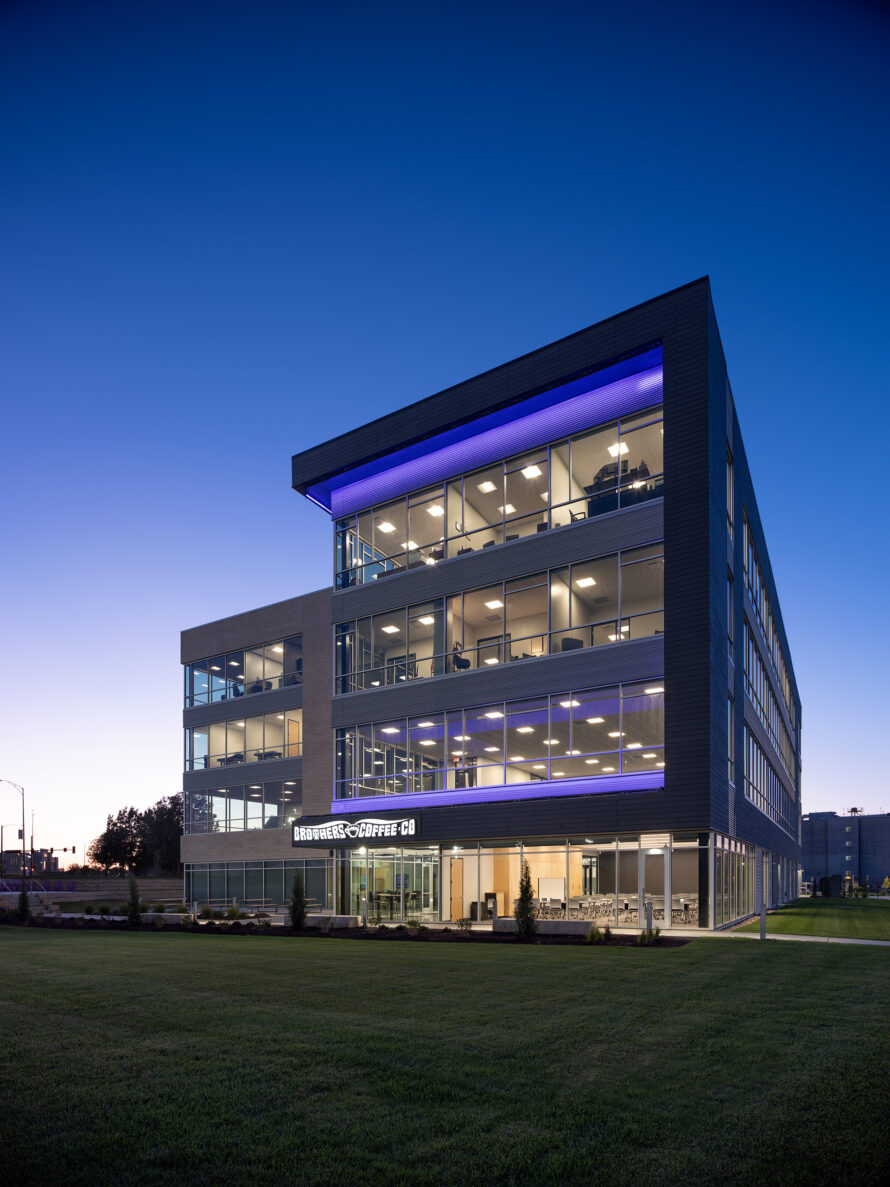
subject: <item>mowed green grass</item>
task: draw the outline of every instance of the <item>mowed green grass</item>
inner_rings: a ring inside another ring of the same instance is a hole
[[[767,932],[776,934],[818,936],[859,939],[890,940],[890,900],[824,898],[802,899],[767,916]],[[759,920],[737,929],[746,932],[759,932]]]
[[[884,1114],[890,1060],[887,1020],[890,956],[884,949],[704,939],[674,950],[363,942],[317,939],[40,931],[2,927],[0,931],[0,1173],[18,1187],[33,1184],[444,1184],[884,1183],[888,1157]]]

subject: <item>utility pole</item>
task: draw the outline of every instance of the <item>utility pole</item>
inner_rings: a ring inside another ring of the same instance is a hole
[[[25,837],[26,834],[25,823],[26,816],[25,811],[25,795],[23,787],[12,781],[7,779],[0,779],[0,782],[6,783],[16,789],[20,794],[22,798],[22,827],[21,831],[22,849],[22,874],[23,884],[27,894],[27,884],[25,881]]]

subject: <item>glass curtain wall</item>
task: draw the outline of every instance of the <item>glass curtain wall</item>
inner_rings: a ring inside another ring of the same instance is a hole
[[[452,479],[444,483],[335,521],[335,588],[346,588],[411,568],[495,546],[663,495],[663,428],[661,408],[615,422]]]
[[[184,666],[185,684],[184,702],[186,707],[215,703],[302,683],[302,635],[291,637],[195,661]]]
[[[190,771],[301,756],[302,709],[290,709],[280,712],[187,728],[185,732],[185,770]]]
[[[664,545],[660,543],[473,590],[335,625],[335,694],[341,694],[560,653],[664,633]]]
[[[203,791],[189,791],[185,793],[185,832],[189,834],[243,831],[253,829],[285,828],[302,815],[301,780],[277,780]]]
[[[335,795],[337,799],[430,792],[660,770],[664,768],[664,684],[660,679],[642,684],[572,692],[519,701],[498,702],[471,708],[342,728],[336,731]]]

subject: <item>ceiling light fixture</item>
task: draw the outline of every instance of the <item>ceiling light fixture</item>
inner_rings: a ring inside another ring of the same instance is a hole
[[[534,728],[530,726],[521,726],[516,728],[517,732],[525,734],[534,732]]]
[[[535,464],[532,464],[522,469],[521,472],[525,478],[530,479],[541,477],[542,472],[539,466]]]
[[[600,724],[604,723],[605,718],[601,717],[591,717],[586,719],[587,724]]]
[[[486,480],[476,485],[478,490],[483,493],[492,493],[496,488],[495,484],[488,480]]]
[[[504,603],[496,598],[485,603],[486,608],[493,610],[495,609],[502,608]]]
[[[608,446],[608,451],[611,457],[617,457],[628,453],[629,451],[627,444],[624,441]]]
[[[419,618],[418,621],[421,624],[427,626],[435,624],[435,617],[431,615],[424,615]]]
[[[445,514],[443,509],[439,504],[435,504],[427,508],[427,513],[434,518],[440,518]]]
[[[652,695],[664,692],[664,686],[655,686],[653,687],[649,687],[644,690],[646,694]]]
[[[392,625],[386,625],[381,628],[384,633],[390,634],[399,633],[399,627]]]
[[[595,579],[592,577],[587,576],[576,580],[575,584],[580,588],[588,588],[596,584]]]
[[[385,534],[391,533],[395,531],[395,525],[388,521],[382,521],[377,524],[377,530]]]

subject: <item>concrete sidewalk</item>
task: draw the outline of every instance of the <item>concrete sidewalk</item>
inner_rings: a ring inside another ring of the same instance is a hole
[[[767,940],[832,943],[847,945],[856,945],[890,947],[890,941],[834,937],[771,933],[767,932]],[[714,934],[736,938],[760,941],[759,934],[734,931]]]

